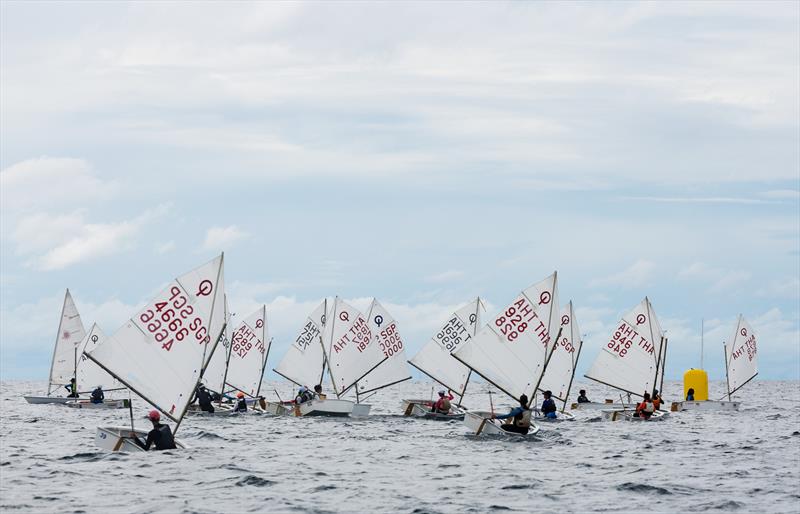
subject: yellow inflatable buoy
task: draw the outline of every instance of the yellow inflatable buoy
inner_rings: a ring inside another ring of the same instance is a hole
[[[684,387],[684,401],[689,389],[694,389],[694,401],[704,401],[708,400],[708,377],[706,371],[701,369],[690,369],[685,372],[683,377]]]

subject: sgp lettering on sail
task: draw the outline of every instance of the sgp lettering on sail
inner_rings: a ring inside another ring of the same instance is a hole
[[[644,351],[650,354],[654,354],[654,345],[643,336],[637,332],[634,326],[622,320],[617,328],[612,335],[610,340],[607,344],[607,349],[621,357],[628,355],[631,348],[635,345]]]
[[[452,353],[464,342],[472,338],[469,332],[458,316],[454,314],[436,335],[436,341],[440,343],[443,347]]]
[[[386,357],[390,357],[396,353],[400,352],[403,348],[403,342],[401,338],[395,322],[392,322],[389,326],[379,331],[377,337],[382,351]]]
[[[203,319],[204,313],[198,312],[190,300],[191,296],[176,282],[171,284],[166,288],[148,305],[143,308],[133,319],[135,323],[144,333],[153,337],[165,351],[170,351],[173,345],[187,339],[195,341],[201,345],[209,340],[208,331]]]
[[[359,352],[363,352],[369,344],[372,337],[371,331],[365,318],[360,313],[358,317],[355,321],[340,339],[334,343],[332,347],[335,352],[339,353],[345,349],[349,344],[354,344]]]
[[[532,304],[525,295],[521,295],[495,318],[494,324],[497,328],[500,334],[509,342],[513,342],[521,335],[527,331],[533,331],[541,343],[546,347],[550,341],[550,336],[546,325],[539,317]]]

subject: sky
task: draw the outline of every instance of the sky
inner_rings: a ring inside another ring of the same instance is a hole
[[[700,364],[701,320],[704,324],[705,366],[712,380],[724,380],[723,346],[741,312],[758,332],[760,379],[800,379],[800,4],[796,2],[630,2],[354,3],[0,2],[0,377],[46,380],[65,289],[69,287],[87,328],[95,321],[111,334],[170,280],[225,251],[225,280],[232,311],[242,318],[266,303],[273,342],[268,369],[273,368],[321,298],[339,295],[363,307],[376,296],[398,321],[410,358],[456,308],[480,295],[491,317],[525,288],[557,270],[562,302],[573,300],[584,343],[578,373],[582,375],[608,339],[619,317],[648,296],[669,338],[668,380]]]

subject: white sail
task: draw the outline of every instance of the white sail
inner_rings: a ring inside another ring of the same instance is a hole
[[[211,357],[225,325],[223,257],[222,254],[208,263],[175,279],[141,310],[113,335],[86,354],[128,387],[177,422],[182,418],[201,375],[201,370]]]
[[[453,358],[451,354],[475,336],[481,324],[481,316],[482,304],[478,298],[455,311],[437,332],[409,362],[415,367],[452,391],[461,394],[466,387],[471,370],[461,362]]]
[[[227,389],[223,386],[223,381],[226,381],[226,374],[231,346],[230,342],[231,338],[231,319],[232,315],[228,305],[227,296],[225,296],[224,304],[225,310],[226,328],[221,338],[202,375],[202,381],[206,388],[221,394]]]
[[[48,395],[53,385],[68,385],[75,373],[78,358],[77,351],[80,344],[86,335],[80,316],[68,288],[65,294],[60,321],[55,343],[49,378],[49,384]]]
[[[622,317],[607,343],[599,353],[586,377],[629,393],[641,396],[645,392],[652,392],[653,388],[658,388],[656,371],[658,362],[665,358],[662,354],[663,333],[649,299],[645,298],[639,305]]]
[[[324,356],[322,344],[322,332],[326,326],[327,316],[326,311],[327,301],[323,301],[306,320],[299,334],[282,359],[274,369],[275,372],[298,385],[305,386],[310,388],[321,383],[323,370]]]
[[[372,344],[378,345],[386,360],[379,365],[364,377],[357,382],[358,393],[366,393],[402,382],[411,378],[408,367],[404,347],[404,343],[399,331],[396,319],[374,298],[367,317],[373,340]]]
[[[726,344],[726,359],[729,394],[732,394],[755,377],[758,373],[757,360],[757,336],[749,324],[740,313],[737,326],[729,344]]]
[[[562,401],[566,401],[573,378],[582,344],[580,333],[571,300],[561,311],[560,322],[561,335],[553,349],[546,370],[539,387],[540,392],[550,390],[554,397]]]
[[[119,388],[121,385],[116,379],[87,357],[84,353],[93,351],[95,347],[107,339],[106,335],[95,322],[85,337],[80,346],[80,354],[77,371],[77,385],[79,391],[90,391],[99,386],[105,389]]]
[[[337,395],[341,396],[353,385],[387,358],[373,339],[369,324],[362,313],[352,306],[337,297],[335,300],[330,322],[326,326],[323,338],[330,375]]]
[[[267,326],[266,305],[262,307],[243,320],[239,326],[232,333],[231,342],[232,346],[226,382],[232,387],[252,396],[256,395],[262,378],[264,361],[269,346]]]
[[[560,323],[558,300],[557,275],[554,271],[549,277],[525,290],[473,338],[453,353],[455,357],[498,388],[516,400],[524,393],[531,400],[541,378],[549,350],[557,336]]]

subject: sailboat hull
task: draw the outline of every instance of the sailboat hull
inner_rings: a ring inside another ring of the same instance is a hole
[[[572,414],[567,412],[557,412],[557,418],[548,418],[544,416],[537,410],[534,414],[534,418],[539,422],[550,423],[557,423],[565,421],[574,421],[576,417]]]
[[[328,399],[322,400],[316,399],[295,406],[294,411],[294,415],[298,417],[316,416],[333,417],[346,417],[352,414],[356,404],[350,400],[332,399]]]
[[[501,427],[502,421],[489,419],[491,416],[491,412],[475,411],[470,411],[465,413],[464,420],[465,425],[473,435],[480,436],[502,436],[519,438],[534,435],[539,432],[540,428],[536,424],[531,424],[528,434],[522,434],[504,431]]]
[[[740,402],[736,401],[683,401],[679,402],[673,402],[670,410],[674,412],[681,411],[716,411],[731,412],[739,410]]]
[[[128,407],[128,399],[120,399],[118,400],[106,400],[101,403],[94,404],[89,400],[73,400],[66,403],[66,406],[71,408],[94,409],[119,409]]]
[[[357,403],[353,407],[353,409],[350,415],[352,417],[365,417],[369,415],[371,409],[371,405],[367,404]]]
[[[641,418],[640,416],[636,415],[634,411],[630,409],[622,410],[608,409],[602,411],[603,421],[630,421],[634,422],[649,421],[662,421],[669,416],[669,413],[665,411],[657,411],[648,419]]]
[[[40,396],[24,396],[25,400],[30,404],[65,404],[70,401],[74,401],[75,398],[60,397]]]
[[[130,427],[114,426],[106,426],[102,427],[97,427],[95,438],[95,445],[101,449],[114,452],[141,452],[145,451],[141,447],[134,443],[130,437],[131,431]],[[147,432],[143,430],[134,430],[136,436],[144,442],[147,437]],[[178,439],[175,439],[175,444],[178,449],[186,449],[190,447]]]
[[[590,402],[586,403],[571,403],[571,410],[594,410],[609,409],[620,410],[627,406],[629,408],[631,404],[624,405],[624,404],[616,402],[601,403],[597,402]]]
[[[405,416],[409,416],[440,421],[463,420],[465,411],[457,407],[451,407],[450,414],[444,414],[431,412],[431,408],[430,401],[424,400],[403,400],[403,411]]]
[[[228,416],[232,414],[233,410],[233,404],[213,404],[214,412],[203,411],[198,404],[192,404],[186,411],[187,415],[196,416],[205,416],[209,417],[218,416]]]

